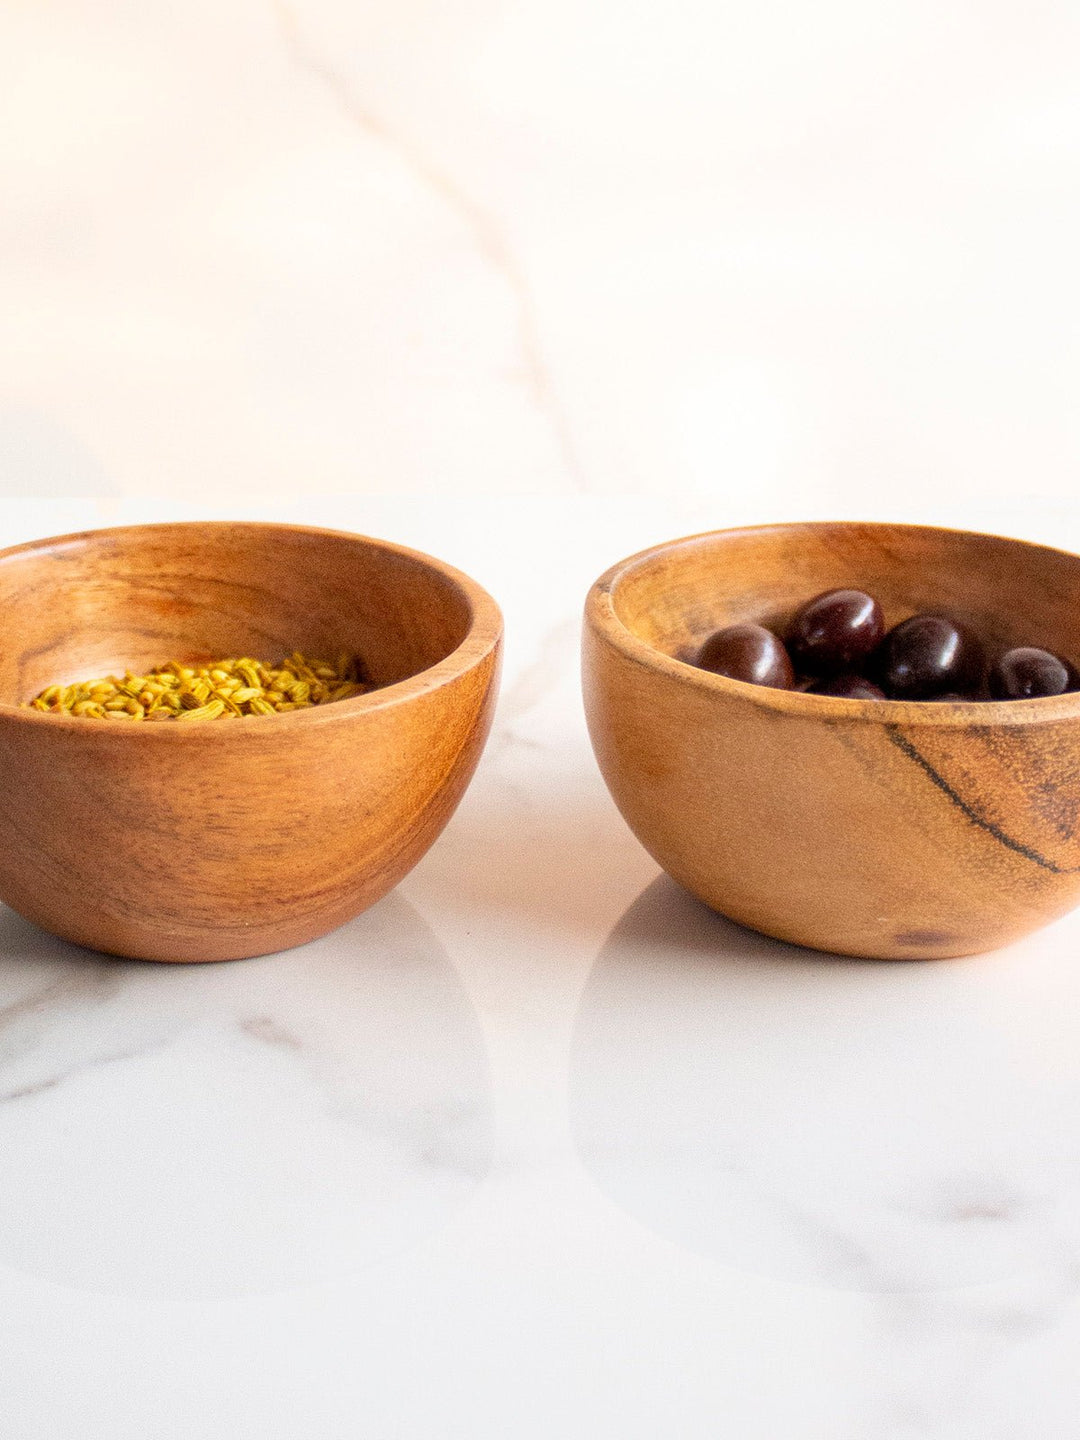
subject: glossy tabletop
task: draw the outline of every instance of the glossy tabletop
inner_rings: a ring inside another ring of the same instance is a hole
[[[1080,1048],[1079,915],[994,955],[932,963],[878,963],[823,956],[764,939],[714,916],[660,875],[614,811],[587,747],[577,679],[579,611],[586,584],[613,559],[653,539],[723,520],[712,506],[579,500],[430,503],[335,498],[272,512],[390,535],[459,564],[501,599],[507,619],[507,671],[496,727],[474,784],[445,834],[398,890],[343,930],[301,949],[249,962],[182,968],[114,961],[63,944],[0,911],[0,1347],[18,1440],[72,1433],[93,1437],[312,1436],[713,1437],[1067,1436],[1080,1325]],[[27,503],[2,507],[4,538],[181,512],[158,504]],[[1057,513],[965,515],[964,519],[1076,546]]]

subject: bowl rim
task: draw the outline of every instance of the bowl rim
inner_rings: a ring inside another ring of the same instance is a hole
[[[403,705],[460,677],[498,651],[503,636],[503,618],[497,602],[477,581],[448,563],[417,549],[356,532],[273,521],[207,519],[155,522],[98,528],[35,540],[0,549],[0,565],[21,554],[138,533],[196,530],[255,530],[321,537],[331,537],[405,557],[440,575],[462,592],[469,610],[469,627],[459,644],[443,659],[407,678],[350,699],[268,717],[275,719],[274,734],[282,726],[342,724],[358,715]],[[205,724],[187,726],[135,724],[122,727],[108,725],[109,732],[148,737],[172,736],[168,743],[191,743],[192,737],[214,737],[213,744],[224,738],[265,734],[263,727]],[[107,722],[90,716],[55,715],[0,700],[0,719],[33,725],[46,724],[50,730],[72,727],[84,735],[91,726],[100,734]]]
[[[585,617],[590,628],[633,663],[701,691],[729,695],[767,710],[812,720],[910,726],[969,727],[976,725],[1010,726],[1080,718],[1080,691],[1031,699],[945,702],[851,699],[761,686],[719,675],[673,657],[642,640],[627,627],[616,611],[614,596],[620,582],[635,569],[660,555],[719,537],[816,530],[885,530],[993,540],[1017,547],[1063,557],[1080,564],[1080,555],[1040,543],[994,533],[906,522],[842,520],[810,520],[732,527],[703,531],[649,546],[615,563],[593,583],[586,598]]]

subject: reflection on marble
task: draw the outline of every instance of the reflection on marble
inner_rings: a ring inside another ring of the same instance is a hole
[[[936,963],[887,964],[819,955],[761,937],[717,916],[661,876],[632,905],[602,948],[583,994],[573,1048],[570,1109],[579,1153],[606,1194],[635,1217],[680,1244],[751,1272],[837,1288],[884,1292],[944,1289],[1028,1274],[1072,1272],[1080,1263],[1080,1049],[1076,1044],[1078,999],[1067,979],[1073,961],[1037,938],[993,955]]]
[[[292,952],[234,964],[180,968],[110,960],[56,941],[0,908],[0,1261],[78,1288],[157,1297],[194,1298],[261,1292],[340,1277],[429,1236],[473,1190],[491,1163],[491,1111],[487,1067],[476,1017],[437,938],[401,895],[393,895],[335,934]]]
[[[584,590],[610,562],[663,537],[762,514],[752,487],[717,508],[669,492],[662,500],[300,497],[258,515],[382,534],[443,556],[473,574],[498,598],[508,621],[504,695],[479,773],[445,832],[395,894],[340,934],[291,954],[204,970],[120,964],[68,948],[0,914],[0,1265],[2,1440],[248,1440],[383,1440],[716,1440],[1074,1440],[1080,1403],[1080,1210],[1077,1193],[1079,915],[1002,954],[930,967],[865,965],[792,951],[723,924],[662,880],[608,798],[586,737],[575,653]],[[205,508],[131,501],[19,502],[0,496],[0,532],[8,543],[109,522],[198,518]],[[1080,516],[1057,502],[970,509],[947,497],[926,520],[1003,529],[1080,548]],[[991,1277],[988,1283],[941,1290],[948,1279]],[[223,493],[213,513],[236,518]]]

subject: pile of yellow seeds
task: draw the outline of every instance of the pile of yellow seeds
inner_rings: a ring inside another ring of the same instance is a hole
[[[372,686],[362,680],[363,667],[355,657],[343,653],[334,664],[293,653],[276,667],[247,657],[194,665],[171,661],[142,676],[127,672],[121,679],[115,675],[65,686],[48,686],[24,706],[46,713],[115,720],[188,722],[270,715],[330,703],[366,693]]]

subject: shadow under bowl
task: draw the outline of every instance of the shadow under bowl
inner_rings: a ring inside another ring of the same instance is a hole
[[[1008,942],[1066,913],[1080,900],[1080,693],[1024,701],[924,703],[850,700],[754,686],[703,671],[688,663],[713,629],[750,619],[784,633],[797,608],[822,590],[856,586],[877,596],[890,626],[916,611],[945,611],[973,626],[991,653],[1029,643],[1080,661],[1080,556],[1001,537],[917,526],[849,523],[807,523],[713,532],[659,545],[617,564],[595,583],[586,601],[583,661],[586,712],[596,756],[614,800],[637,837],[667,872],[713,908],[763,933],[813,948],[872,958],[936,958],[980,952]]]
[[[497,686],[502,619],[493,600],[469,578],[437,560],[393,544],[339,532],[276,524],[198,523],[128,527],[57,538],[0,551],[0,899],[36,924],[79,945],[135,958],[172,961],[230,960],[285,949],[330,931],[373,904],[411,869],[443,829],[473,774],[490,726]],[[250,655],[273,662],[295,650],[332,659],[344,650],[360,655],[377,689],[360,697],[281,715],[195,724],[116,722],[42,714],[19,706],[45,686],[164,663]]]

